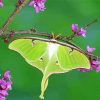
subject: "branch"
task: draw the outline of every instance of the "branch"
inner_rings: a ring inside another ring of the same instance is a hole
[[[67,37],[66,38],[66,39],[71,40],[77,36],[75,33],[71,35]]]
[[[72,48],[74,51],[74,49],[77,50],[82,53],[86,55],[88,58],[93,59],[100,59],[100,57],[92,54],[90,54],[87,52],[81,49],[77,46],[75,45],[71,42],[70,41],[70,37],[69,39],[63,36],[60,36],[54,35],[54,38],[52,34],[38,32],[34,29],[29,29],[31,30],[22,30],[18,31],[8,30],[4,31],[6,32],[5,36],[4,34],[0,34],[2,38],[8,38],[9,40],[9,34],[13,33],[13,34],[17,36],[18,37],[14,37],[18,39],[19,38],[26,39],[39,40],[47,42],[55,43],[65,46]]]
[[[39,32],[38,32],[34,29],[30,29],[28,30],[22,30],[16,31],[10,30],[6,30],[7,34],[13,33],[14,35],[18,35],[22,36],[25,35],[23,36],[28,35],[25,37],[32,35],[32,36],[36,35],[38,38],[38,36],[42,36],[46,37],[50,39],[54,39],[53,38],[57,40],[62,40],[66,42],[66,41],[70,41],[66,39],[65,38],[64,36],[54,35],[54,37],[51,33]]]
[[[97,22],[97,19],[95,19],[95,20],[83,27],[85,29],[91,25]]]
[[[27,38],[28,37],[41,37],[42,35],[42,38],[46,38],[56,40],[62,41],[66,43],[69,43],[73,45],[76,47],[78,46],[76,46],[72,43],[70,41],[70,39],[68,39],[64,36],[54,34],[42,32],[39,32],[34,29],[30,29],[28,30],[21,30],[17,31],[11,30],[6,30],[5,32],[6,34],[1,33],[0,35],[3,39],[3,37],[8,38],[10,37],[8,36],[12,33],[13,33],[15,37],[16,35],[18,39],[19,38],[23,37],[23,36]]]
[[[7,28],[8,26],[11,22],[15,16],[15,15],[19,13],[29,0],[24,0],[22,4],[20,5],[17,4],[15,8],[15,9],[11,15],[5,23],[2,28],[3,33]]]
[[[25,30],[15,31],[14,34],[16,35],[20,34],[18,35],[23,35],[27,34],[36,35],[43,36],[52,37],[52,35],[47,33],[42,32],[44,33],[38,32],[34,29],[28,29],[30,30]]]

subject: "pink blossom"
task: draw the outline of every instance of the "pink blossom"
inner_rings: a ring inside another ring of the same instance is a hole
[[[29,7],[30,6],[34,7],[36,13],[39,13],[39,11],[44,11],[46,9],[44,3],[45,5],[46,0],[33,0],[29,3]]]
[[[80,32],[75,33],[79,36],[87,37],[86,36],[86,30],[83,28],[82,28],[78,31]]]
[[[94,70],[95,68],[97,72],[100,71],[100,61],[96,60],[94,60],[91,62],[91,66]]]
[[[95,50],[97,49],[93,48],[90,48],[90,46],[87,46],[87,52],[90,53],[91,53]]]
[[[75,34],[77,32],[78,28],[78,24],[72,24],[71,28],[72,26],[72,30]]]
[[[6,100],[6,98],[2,96],[2,98],[0,95],[0,100]]]
[[[99,65],[100,63],[100,61],[94,60],[93,59],[92,64],[97,65]]]
[[[84,28],[80,28],[79,29],[78,24],[72,24],[71,29],[72,27],[72,32],[74,32],[74,34],[78,35],[76,36],[81,36],[86,37],[86,30]]]
[[[6,71],[8,72],[5,72],[2,79],[0,79],[0,100],[6,100],[6,98],[4,97],[8,96],[8,90],[11,90],[11,87],[12,83],[10,79],[10,71]]]
[[[10,79],[10,71],[6,71],[4,74],[3,78],[6,79]]]
[[[100,70],[100,66],[98,66],[97,68],[96,66],[96,71],[99,72]]]

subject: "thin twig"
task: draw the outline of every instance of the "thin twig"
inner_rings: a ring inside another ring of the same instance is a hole
[[[11,22],[15,16],[15,15],[19,13],[29,0],[24,0],[22,4],[18,6],[18,4],[15,8],[15,9],[11,15],[5,23],[2,28],[3,33],[7,28],[8,26]]]
[[[66,38],[66,39],[71,40],[77,36],[76,34],[73,34],[71,35],[67,37]]]
[[[85,29],[91,25],[97,22],[97,19],[95,19],[95,20],[83,27]]]
[[[38,32],[34,29],[31,29],[27,30],[23,30],[17,31],[9,30],[5,31],[9,34],[12,32],[16,35],[31,35],[44,36],[49,38],[49,39],[53,38],[53,36],[52,34],[44,32]],[[63,39],[63,41],[65,37],[63,36],[54,35],[56,36],[54,38],[59,39]],[[66,41],[68,41],[67,38]]]

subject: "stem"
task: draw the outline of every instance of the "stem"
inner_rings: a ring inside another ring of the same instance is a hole
[[[89,26],[97,22],[97,19],[96,19],[82,28],[86,29],[88,26]]]
[[[12,32],[16,35],[29,35],[27,34],[34,36],[32,35],[42,36],[49,37],[47,38],[52,39],[53,37],[53,35],[49,33],[42,32],[38,32],[34,29],[30,29],[28,30],[24,30],[16,31],[10,30],[6,30],[8,34]],[[61,39],[67,41],[69,40],[65,39],[67,40],[63,39],[66,37],[63,36],[59,36],[55,35],[54,37],[54,39],[58,40]]]
[[[17,13],[18,14],[21,10],[26,4],[29,0],[24,0],[22,4],[19,6],[17,5],[15,8],[15,9],[8,19],[3,26],[2,29],[3,33],[7,28],[8,26],[11,22]]]
[[[13,33],[17,35],[18,34],[26,35],[25,34],[37,35],[42,36],[46,36],[50,38],[51,36],[52,38],[52,34],[44,33],[45,32],[42,33],[38,32],[34,29],[30,29],[30,30],[16,31]]]
[[[70,36],[66,37],[66,39],[71,40],[77,36],[75,33]]]

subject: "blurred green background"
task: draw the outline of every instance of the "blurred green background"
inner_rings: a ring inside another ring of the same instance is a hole
[[[71,24],[73,23],[77,23],[81,26],[83,26],[89,23],[95,19],[99,19],[97,23],[90,26],[87,30],[87,37],[85,38],[81,37],[77,37],[73,42],[75,43],[83,49],[85,50],[87,44],[88,44],[92,47],[95,47],[96,49],[95,53],[96,55],[100,55],[100,46],[99,48],[100,42],[100,0],[47,0],[46,4],[46,8],[45,12],[40,12],[39,14],[35,14],[33,9],[32,7],[28,7],[28,5],[14,18],[13,22],[9,25],[9,29],[16,30],[25,30],[29,29],[34,28],[41,32],[45,32],[59,34],[66,36],[64,35],[70,35],[71,33]],[[10,70],[11,72],[12,80],[13,82],[12,91],[9,91],[9,95],[10,94],[7,98],[7,100],[39,100],[40,90],[40,85],[42,77],[42,73],[38,70],[27,64],[23,58],[16,52],[12,51],[8,49],[8,45],[3,43],[3,40],[0,40],[0,74],[3,74],[6,70]],[[49,85],[46,91],[45,96],[45,100],[100,100],[100,73],[98,72],[92,71],[88,73],[82,73],[75,70],[71,71],[71,72],[63,74],[52,75],[49,80]],[[0,27],[3,27],[2,26],[9,16],[13,10],[17,0],[3,0],[4,2],[4,7],[0,9]]]

